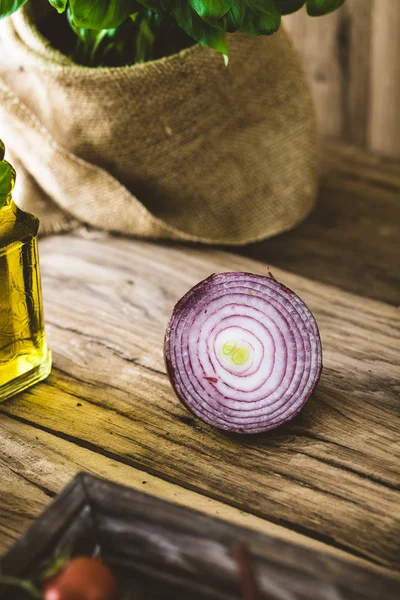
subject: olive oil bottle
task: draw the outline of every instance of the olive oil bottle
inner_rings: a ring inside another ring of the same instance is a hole
[[[4,159],[4,144],[0,141],[0,401],[5,400],[48,376],[51,370],[51,354],[47,347],[44,329],[40,275],[38,258],[37,237],[39,222],[37,218],[19,209],[12,199],[12,191],[15,181],[15,171]]]

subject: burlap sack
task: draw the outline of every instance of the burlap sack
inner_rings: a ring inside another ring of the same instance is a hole
[[[18,170],[17,202],[40,216],[44,232],[63,229],[82,222],[98,228],[139,236],[198,241],[209,243],[242,244],[270,236],[291,228],[306,216],[314,202],[316,183],[316,134],[312,102],[304,74],[291,42],[283,30],[273,36],[256,38],[235,34],[229,39],[230,65],[225,67],[221,55],[200,45],[196,45],[173,56],[142,65],[129,67],[92,69],[75,65],[65,56],[53,49],[34,25],[39,16],[31,0],[22,10],[2,22],[3,61],[0,67],[0,133]]]

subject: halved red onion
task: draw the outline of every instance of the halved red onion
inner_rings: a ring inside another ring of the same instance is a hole
[[[225,430],[246,434],[263,432],[277,427],[293,418],[301,409],[312,393],[320,377],[322,366],[322,349],[317,325],[311,312],[298,296],[273,278],[249,273],[233,272],[212,275],[192,288],[176,305],[168,324],[165,339],[165,355],[167,370],[173,387],[178,397],[190,411],[212,426]]]

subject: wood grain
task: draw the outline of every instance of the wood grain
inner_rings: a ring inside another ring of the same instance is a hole
[[[74,443],[5,415],[0,416],[0,479],[2,483],[0,490],[0,554],[4,553],[77,473],[84,471],[107,478],[113,481],[139,490],[143,490],[152,495],[182,506],[189,506],[201,512],[269,535],[316,551],[327,553],[341,560],[345,560],[385,575],[389,574],[385,569],[326,544],[200,494],[159,478],[122,462],[118,459],[113,459]],[[82,407],[75,406],[77,413]]]
[[[350,143],[364,147],[368,147],[368,132],[370,112],[371,49],[372,19],[372,11],[371,0],[346,0],[341,13],[341,25],[337,35],[338,54],[341,65],[343,81],[342,96],[343,124],[342,138]]]
[[[152,598],[179,600],[190,597],[194,600],[248,600],[251,596],[242,596],[240,590],[240,572],[235,550],[239,547],[247,549],[245,554],[256,575],[260,598],[295,598],[299,600],[324,600],[328,597],[350,600],[380,600],[383,593],[387,600],[397,600],[400,582],[326,555],[209,517],[150,496],[85,474],[80,474],[63,491],[53,504],[34,524],[0,562],[0,572],[15,577],[36,578],[44,562],[59,552],[75,555],[83,552],[91,554],[97,550],[116,575],[120,585],[121,600]],[[20,594],[10,593],[0,585],[0,596],[6,600],[20,600]],[[144,595],[137,593],[146,579],[153,593]]]
[[[304,10],[285,17],[284,22],[293,39],[301,57],[308,76],[316,106],[319,127],[322,134],[351,143],[393,158],[400,158],[400,73],[397,60],[400,53],[399,29],[400,25],[400,3],[396,0],[347,0],[340,10],[321,18],[309,18]]]
[[[382,159],[350,146],[326,141],[321,145],[321,182],[317,206],[309,218],[294,230],[272,239],[242,248],[232,250],[260,260],[267,264],[271,263],[283,269],[369,297],[396,305],[400,304],[400,204],[400,162]]]
[[[304,9],[287,16],[283,19],[284,25],[293,38],[294,43],[303,61],[304,67],[307,73],[316,108],[317,119],[321,133],[334,138],[341,138],[343,130],[343,75],[339,59],[337,40],[338,32],[342,17],[341,10],[333,13],[328,16],[316,19],[309,17]]]
[[[211,594],[219,589],[221,593],[231,592],[228,597],[238,598],[238,566],[233,553],[236,544],[244,544],[254,565],[261,597],[266,599],[292,597],[300,600],[325,599],[330,595],[351,599],[362,598],[379,598],[383,594],[395,598],[400,590],[399,582],[388,580],[352,565],[267,536],[237,528],[229,524],[214,520],[189,510],[176,507],[128,490],[124,491],[100,481],[85,478],[85,486],[96,518],[100,541],[107,549],[107,554],[116,564],[121,557],[128,569],[132,569],[139,561],[155,573],[163,573],[179,581],[188,577],[200,583],[199,590],[209,587]],[[146,552],[137,552],[144,545]]]
[[[304,9],[284,18],[284,24],[292,36],[296,47],[301,57],[309,79],[316,107],[319,129],[323,135],[342,140],[365,147],[368,145],[368,130],[370,110],[371,43],[372,0],[346,0],[344,6],[339,10],[324,17],[310,18]],[[380,64],[381,73],[387,70]],[[391,64],[396,64],[392,59]]]
[[[191,417],[174,397],[165,374],[162,352],[163,331],[174,303],[189,287],[212,272],[230,270],[262,271],[264,266],[250,260],[215,251],[163,246],[103,236],[86,239],[69,235],[42,240],[41,254],[48,334],[53,351],[55,368],[48,382],[2,405],[0,412],[119,462],[134,467],[385,566],[398,569],[400,505],[398,390],[398,313],[394,308],[280,271],[273,273],[305,298],[320,325],[324,348],[325,370],[316,394],[295,422],[268,435],[248,439],[232,437],[211,430]]]
[[[391,0],[374,0],[372,8],[371,90],[369,132],[369,147],[374,150],[386,155],[400,158],[400,71],[398,61],[400,54],[400,2]]]

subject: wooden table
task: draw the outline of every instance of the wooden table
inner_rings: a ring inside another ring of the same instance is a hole
[[[84,470],[272,535],[332,554],[397,577],[400,564],[399,323],[399,255],[400,167],[344,147],[326,143],[320,202],[312,216],[296,230],[260,244],[232,251],[137,241],[86,230],[42,239],[40,246],[47,332],[55,364],[50,379],[0,406],[0,553],[7,549],[78,470]],[[233,440],[195,420],[175,398],[165,373],[162,348],[165,325],[174,304],[187,289],[210,273],[227,270],[265,271],[268,262],[275,276],[296,291],[312,309],[320,326],[324,352],[324,371],[316,393],[293,423],[265,435]],[[258,263],[244,254],[263,260]]]

